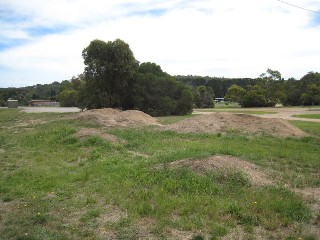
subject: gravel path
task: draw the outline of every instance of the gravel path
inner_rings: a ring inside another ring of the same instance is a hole
[[[18,108],[23,110],[22,111],[29,113],[41,113],[48,112],[61,113],[76,112],[80,112],[80,109],[76,107],[20,107]]]
[[[308,114],[320,114],[320,109],[312,109],[311,112],[309,108],[275,108],[272,110],[277,112],[278,113],[269,114],[265,114],[259,115],[260,117],[267,118],[279,118],[287,120],[295,120],[313,122],[320,122],[320,119],[302,118],[297,117],[293,117],[293,115]],[[263,111],[263,109],[260,110]]]

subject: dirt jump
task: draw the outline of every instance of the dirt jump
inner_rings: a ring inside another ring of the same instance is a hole
[[[171,130],[182,133],[232,133],[255,134],[263,134],[276,136],[281,137],[286,137],[291,136],[300,137],[308,135],[301,130],[296,127],[292,125],[287,121],[282,119],[274,118],[263,118],[259,116],[255,116],[246,114],[228,113],[210,113],[212,114],[201,115],[191,118],[183,120],[165,127],[167,130]]]
[[[212,113],[204,115],[201,115],[179,121],[179,122],[167,125],[161,125],[156,118],[140,111],[134,110],[121,111],[116,109],[107,108],[103,109],[98,109],[90,110],[75,114],[76,118],[83,118],[97,123],[105,127],[133,127],[154,126],[160,130],[168,130],[180,133],[210,133],[214,134],[219,133],[224,134],[229,133],[252,134],[261,134],[272,135],[278,137],[286,137],[291,136],[298,137],[307,136],[306,133],[290,124],[288,121],[282,119],[272,118],[263,118],[259,116],[255,116],[246,114],[228,113]]]
[[[138,127],[150,125],[155,126],[160,126],[157,119],[152,117],[149,115],[140,111],[134,110],[121,111],[117,109],[105,108],[103,109],[95,109],[86,111],[76,114],[76,118],[82,118],[93,121],[105,127]]]

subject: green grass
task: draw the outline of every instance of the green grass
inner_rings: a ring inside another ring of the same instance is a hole
[[[175,123],[182,120],[196,116],[194,115],[189,114],[191,115],[179,116],[171,116],[159,117],[157,118],[159,122],[160,123],[164,125]]]
[[[119,239],[128,239],[147,238],[152,235],[157,239],[167,239],[168,229],[190,232],[195,236],[207,235],[216,240],[226,234],[234,227],[238,225],[248,229],[259,226],[272,231],[284,227],[288,227],[288,234],[282,237],[296,236],[294,231],[290,233],[290,226],[308,224],[313,216],[311,211],[302,198],[283,186],[320,187],[319,172],[320,139],[314,137],[281,139],[265,136],[250,137],[238,135],[182,134],[166,131],[158,131],[150,129],[101,129],[107,133],[117,135],[124,143],[112,143],[97,136],[90,136],[81,139],[72,135],[83,127],[100,127],[83,120],[69,120],[58,114],[30,114],[0,109],[0,164],[1,168],[0,181],[0,236],[4,239],[103,239],[115,237]],[[282,182],[279,186],[253,186],[247,176],[239,171],[224,171],[217,169],[198,173],[186,168],[170,168],[169,163],[183,159],[202,159],[217,154],[224,154],[240,157],[258,165],[270,173],[275,180]],[[178,120],[178,118],[159,118],[165,124]],[[20,126],[19,122],[27,119],[33,126]],[[32,124],[32,120],[42,119],[42,124]],[[320,125],[313,125],[313,131],[320,130]],[[151,229],[146,234],[145,228]]]
[[[312,134],[312,135],[320,137],[320,123],[316,122],[311,122],[303,121],[291,120],[290,123],[301,129],[306,132]]]
[[[300,114],[298,115],[293,115],[293,117],[303,118],[316,119],[320,119],[320,114]]]

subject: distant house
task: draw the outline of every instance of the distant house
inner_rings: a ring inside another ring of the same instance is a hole
[[[58,107],[60,106],[59,102],[48,100],[33,100],[29,101],[29,106],[40,107],[46,106],[49,107]]]
[[[18,100],[8,99],[7,104],[8,102],[8,108],[18,108]]]
[[[215,98],[215,102],[224,102],[224,98]]]

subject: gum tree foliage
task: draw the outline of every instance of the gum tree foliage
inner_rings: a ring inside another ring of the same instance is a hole
[[[84,75],[85,73],[86,84],[84,84],[85,90],[87,93],[88,99],[84,103],[86,108],[90,109],[94,108],[113,107],[122,107],[126,96],[129,83],[133,78],[135,72],[138,66],[133,54],[129,47],[129,45],[120,39],[116,39],[115,41],[110,41],[106,42],[99,40],[94,40],[83,50],[82,55],[84,59],[84,64],[86,65]]]
[[[311,90],[307,88],[309,87],[310,89],[310,85],[317,86],[315,87],[320,87],[320,73],[316,72],[310,72],[305,75],[299,80],[292,79],[288,79],[284,84],[284,90],[286,97],[285,105],[297,106],[300,105],[305,105],[320,104],[316,99],[316,97],[315,97],[312,102],[311,94],[312,96]]]
[[[261,93],[265,98],[266,102],[266,106],[274,107],[277,103],[284,103],[286,99],[286,95],[285,95],[283,86],[284,81],[281,76],[280,72],[276,70],[267,69],[266,73],[261,74],[259,79],[258,77],[258,80],[257,85],[261,87]]]
[[[174,77],[176,78],[176,79],[184,84],[189,86],[196,87],[203,85],[207,87],[211,87],[214,91],[215,97],[224,97],[227,92],[228,88],[235,84],[245,89],[249,86],[253,86],[257,84],[257,79],[245,78],[229,78],[221,77],[195,76],[191,75],[185,76],[179,75]]]
[[[257,84],[257,85],[254,86],[249,88],[247,92],[244,96],[242,100],[242,107],[264,107],[268,106],[266,98],[264,94],[265,93],[261,86]]]
[[[315,84],[311,84],[307,86],[307,91],[301,95],[300,99],[303,104],[306,105],[312,105],[312,106],[316,104],[320,104],[320,87],[319,87]]]
[[[63,107],[72,107],[77,106],[77,91],[72,89],[66,89],[59,93],[58,98],[59,103],[60,101],[60,106]]]
[[[212,108],[216,105],[214,105],[214,101],[215,95],[213,90],[211,87],[207,87],[203,85],[199,85],[201,86],[195,87],[193,88],[194,102],[195,107],[200,108]]]
[[[242,104],[243,97],[246,95],[246,90],[243,88],[235,84],[233,84],[230,88],[229,87],[225,96],[225,99],[229,99],[234,102],[236,102],[240,104]]]
[[[140,65],[136,74],[135,75],[130,94],[131,100],[132,108],[140,110],[154,116],[177,115],[184,115],[192,112],[193,98],[191,90],[189,88],[175,80],[172,76],[162,71],[161,67],[155,63],[147,62]]]

